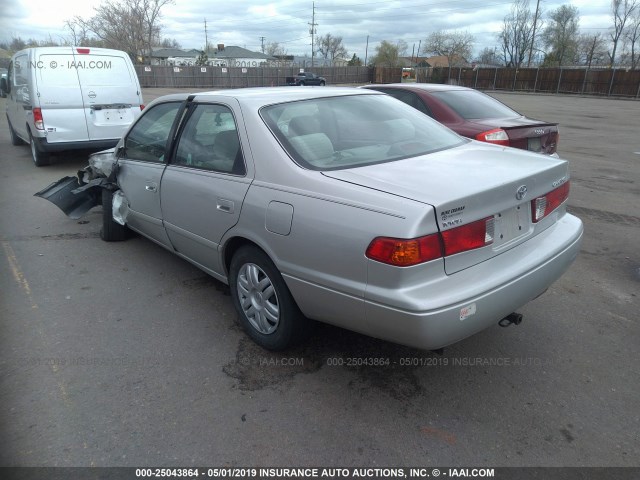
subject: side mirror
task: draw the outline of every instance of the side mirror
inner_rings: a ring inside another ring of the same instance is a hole
[[[7,81],[7,78],[3,77],[0,80],[0,90],[4,96],[5,95],[8,93],[9,93],[9,85]]]

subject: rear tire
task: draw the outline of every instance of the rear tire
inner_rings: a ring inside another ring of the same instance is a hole
[[[231,296],[241,324],[249,336],[259,345],[266,349],[277,351],[291,347],[305,338],[311,331],[312,322],[301,313],[279,271],[269,257],[261,249],[248,245],[240,248],[234,255],[231,262],[229,280]]]
[[[17,135],[7,117],[7,120],[9,128],[11,141],[12,145],[16,146],[23,145],[25,142],[19,137]]]
[[[128,234],[128,227],[121,225],[113,220],[112,211],[112,207],[113,191],[103,188],[102,193],[103,221],[102,228],[100,232],[100,236],[103,241],[110,242],[122,241],[126,239]]]
[[[30,133],[30,145],[32,157],[35,166],[39,167],[46,166],[50,164],[50,156],[47,152],[43,152],[38,149],[34,138]]]
[[[323,81],[321,81],[319,85],[321,86],[325,86],[327,84]]]

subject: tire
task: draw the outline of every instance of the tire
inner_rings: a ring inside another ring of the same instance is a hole
[[[33,136],[29,133],[30,139],[30,145],[32,157],[35,166],[38,167],[46,166],[50,164],[50,156],[48,153],[38,150],[36,143]]]
[[[305,82],[304,81],[300,81],[302,82],[299,82],[299,86],[305,86]]]
[[[322,81],[318,84],[321,86],[325,86],[327,84],[323,81]]]
[[[231,262],[229,280],[232,299],[240,322],[250,338],[265,349],[277,351],[286,349],[300,342],[311,332],[311,321],[301,313],[280,273],[269,257],[261,250],[254,246],[243,246],[235,253]]]
[[[7,117],[7,120],[9,128],[11,141],[12,145],[16,146],[23,145],[25,142],[19,137],[17,135]]]
[[[103,241],[110,242],[122,241],[126,239],[128,235],[128,228],[114,221],[112,217],[112,207],[113,191],[102,188],[103,225],[100,232],[100,236]]]

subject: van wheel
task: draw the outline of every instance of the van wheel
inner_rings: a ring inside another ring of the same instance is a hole
[[[37,167],[45,166],[50,164],[50,156],[48,153],[39,151],[37,147],[36,143],[32,135],[30,133],[30,146],[32,155],[32,159],[34,163]]]
[[[128,228],[114,221],[112,214],[113,214],[112,209],[113,191],[103,188],[102,193],[103,225],[100,232],[100,236],[103,241],[110,242],[122,241],[126,239],[128,235]]]
[[[9,128],[11,141],[12,145],[17,146],[24,144],[24,141],[19,137],[17,135],[7,117],[8,124]]]
[[[282,350],[294,345],[310,334],[312,323],[300,311],[280,273],[274,264],[264,252],[256,247],[247,245],[240,248],[233,256],[230,266],[229,284],[232,300],[241,324],[247,333],[258,345],[270,350]]]

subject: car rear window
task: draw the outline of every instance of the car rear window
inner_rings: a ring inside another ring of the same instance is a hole
[[[413,108],[386,95],[372,94],[311,99],[267,106],[261,110],[261,116],[287,153],[302,167],[317,170],[335,170],[387,162],[427,154],[461,145],[466,140]]]
[[[446,104],[464,119],[479,119],[520,117],[521,115],[507,106],[487,95],[477,91],[471,90],[449,90],[451,91],[433,92],[429,93]]]

